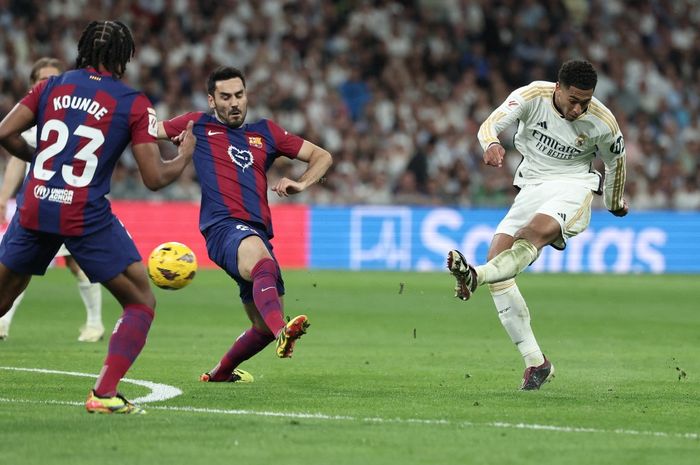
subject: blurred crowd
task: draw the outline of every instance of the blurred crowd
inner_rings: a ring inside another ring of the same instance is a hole
[[[286,201],[320,204],[385,204],[484,206],[507,206],[515,195],[511,176],[521,157],[511,144],[515,126],[500,136],[509,153],[503,169],[483,166],[476,133],[482,120],[516,88],[535,80],[555,80],[560,63],[570,58],[587,58],[598,68],[599,80],[595,95],[615,113],[626,140],[628,170],[626,195],[633,209],[700,210],[700,11],[695,0],[402,0],[227,0],[51,0],[0,0],[0,116],[6,114],[27,89],[30,66],[40,56],[54,56],[74,65],[77,38],[90,19],[119,19],[133,29],[137,50],[124,79],[149,95],[161,120],[189,111],[207,109],[205,76],[219,64],[238,66],[246,73],[249,96],[248,122],[264,116],[331,151],[336,163],[322,184]],[[152,194],[143,186],[130,153],[124,154],[113,176],[112,197],[116,199],[147,198],[197,200],[199,191],[194,170],[188,170],[179,181],[162,192]],[[270,179],[299,175],[306,165],[280,158],[271,169]],[[175,150],[168,143],[162,144],[166,156]]]

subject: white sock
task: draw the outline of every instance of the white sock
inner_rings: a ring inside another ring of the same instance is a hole
[[[525,239],[516,239],[511,248],[502,252],[485,264],[476,267],[477,281],[479,285],[486,283],[498,283],[513,278],[538,258],[539,251],[532,243]]]
[[[23,299],[25,293],[24,291],[17,296],[8,312],[0,318],[0,325],[4,327],[6,331],[9,331],[10,326],[14,315],[21,302]]]
[[[98,283],[91,283],[81,269],[78,278],[78,289],[85,306],[87,315],[86,326],[102,326],[102,321],[101,306],[102,302],[101,295],[101,285]]]
[[[510,279],[506,281],[488,285],[497,310],[500,321],[513,342],[521,353],[526,367],[533,366],[538,366],[544,363],[544,357],[536,340],[530,325],[530,314],[526,303],[514,279]]]

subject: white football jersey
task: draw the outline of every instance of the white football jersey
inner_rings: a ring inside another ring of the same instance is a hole
[[[555,82],[536,81],[526,86],[515,90],[486,120],[481,126],[478,133],[479,142],[485,151],[491,143],[499,143],[498,134],[518,120],[518,128],[514,140],[515,146],[524,158],[515,173],[514,185],[521,186],[540,183],[547,180],[564,180],[584,186],[598,192],[603,187],[605,207],[613,211],[623,207],[623,195],[626,171],[624,139],[614,116],[600,101],[593,97],[587,111],[574,121],[568,121],[555,109],[553,101]],[[600,174],[592,168],[592,161],[598,154],[605,164],[605,183],[601,186]]]

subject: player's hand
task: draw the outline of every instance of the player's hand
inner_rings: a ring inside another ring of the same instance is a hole
[[[610,210],[610,211],[614,216],[619,217],[623,217],[627,215],[629,211],[629,207],[626,200],[623,200],[623,205],[620,209],[614,210]]]
[[[175,144],[179,146],[178,152],[179,154],[187,157],[191,157],[193,153],[197,138],[194,135],[192,130],[193,128],[193,121],[190,120],[187,125],[186,129],[177,136],[171,139]],[[177,143],[173,140],[178,139]]]
[[[491,166],[498,167],[498,168],[502,167],[505,154],[505,149],[498,143],[492,143],[483,154],[483,159],[485,164]]]
[[[184,130],[179,134],[170,138],[170,140],[174,145],[179,146],[182,142],[187,132],[187,128]],[[193,125],[193,123],[194,122],[190,121],[188,123],[188,129],[191,122]]]
[[[303,183],[295,181],[285,177],[282,177],[271,189],[278,194],[279,197],[287,197],[290,195],[298,194],[304,190],[306,186]]]

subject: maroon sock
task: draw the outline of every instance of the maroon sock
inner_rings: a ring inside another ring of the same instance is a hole
[[[228,379],[236,367],[241,363],[259,352],[275,339],[271,334],[261,332],[254,327],[251,327],[237,338],[234,344],[224,356],[216,367],[209,372],[213,380],[219,381]]]
[[[154,316],[154,310],[145,305],[132,304],[126,306],[120,319],[118,320],[110,339],[108,353],[98,379],[95,385],[95,393],[102,397],[110,397],[116,395],[118,383],[126,373],[143,348]]]
[[[252,269],[251,274],[253,281],[253,299],[257,308],[264,320],[268,328],[272,333],[276,337],[285,325],[283,317],[281,304],[277,289],[277,282],[279,274],[276,262],[268,257],[259,261]]]

